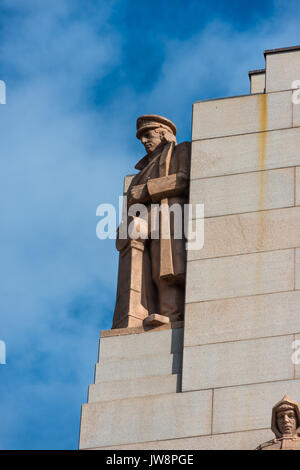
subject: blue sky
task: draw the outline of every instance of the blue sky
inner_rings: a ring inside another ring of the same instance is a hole
[[[239,1],[161,0],[0,0],[0,78],[7,84],[7,105],[0,105],[1,134],[0,139],[0,189],[1,193],[0,338],[7,343],[7,365],[0,365],[0,449],[76,449],[78,442],[81,403],[86,401],[88,384],[92,383],[100,330],[110,328],[115,298],[118,259],[113,240],[100,241],[96,237],[96,207],[103,202],[117,204],[125,174],[132,173],[136,161],[143,156],[143,149],[135,137],[135,120],[138,115],[152,113],[165,115],[177,124],[179,141],[190,139],[192,103],[197,100],[249,93],[247,71],[264,66],[262,50],[300,44],[299,22],[300,4],[295,0],[243,2]]]

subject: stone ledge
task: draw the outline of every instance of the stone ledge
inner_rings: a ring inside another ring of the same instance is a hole
[[[156,376],[144,377],[133,379],[128,379],[116,381],[98,383],[89,386],[88,403],[102,402],[147,396],[152,395],[158,395],[174,393],[179,393],[181,390],[181,374],[171,374],[164,376]]]
[[[184,322],[182,321],[178,321],[173,323],[164,325],[157,327],[140,327],[126,328],[106,330],[102,330],[100,333],[101,338],[104,338],[116,336],[127,335],[138,334],[148,332],[155,332],[159,331],[179,328],[183,328],[184,324]]]
[[[266,73],[266,69],[264,68],[265,69],[260,69],[252,70],[248,71],[248,76],[250,77],[252,75],[264,74]]]
[[[298,51],[300,50],[300,46],[298,44],[297,46],[293,46],[281,48],[279,48],[267,50],[264,51],[264,56],[274,54],[290,52]]]

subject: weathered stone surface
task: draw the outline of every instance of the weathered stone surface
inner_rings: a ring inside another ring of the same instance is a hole
[[[80,448],[83,449],[143,442],[166,439],[172,439],[211,434],[212,390],[184,394],[183,393],[144,397],[83,405],[81,423]]]
[[[137,351],[140,356],[141,352],[145,356],[150,355],[182,353],[183,335],[183,328],[178,328],[161,331],[154,331],[150,333],[135,334],[126,336],[116,336],[108,338],[102,338],[100,341],[99,356],[99,360],[102,364],[105,361],[128,359],[133,359],[137,357]]]
[[[295,127],[299,127],[300,125],[300,103],[297,103],[297,102],[293,104],[293,126]],[[294,91],[294,99],[295,97],[298,101],[300,98],[300,93],[299,89],[296,91]]]
[[[296,277],[295,282],[295,287],[296,289],[300,289],[300,248],[299,248],[295,250],[295,275]]]
[[[219,176],[280,168],[289,167],[300,165],[300,156],[298,150],[300,146],[300,129],[295,128],[267,132],[239,135],[221,138],[196,141],[192,143],[191,180],[196,179],[215,176]]]
[[[298,167],[295,169],[296,173],[296,205],[300,205],[300,167]]]
[[[276,337],[214,344],[201,346],[187,347],[184,350],[182,391],[197,390],[263,382],[292,379],[294,375],[294,367],[291,360],[293,336]]]
[[[259,93],[263,93],[265,89],[265,73],[256,73],[250,75],[250,93],[252,94]]]
[[[300,334],[296,334],[295,337],[295,343],[293,348],[293,352],[292,359],[294,364],[295,372],[295,378],[300,378]],[[296,332],[300,332],[300,330],[299,328],[294,330]]]
[[[283,90],[288,90],[292,88],[292,81],[300,79],[300,51],[294,51],[296,50],[288,52],[288,51],[282,53],[268,54],[266,56],[266,93],[275,92]]]
[[[191,181],[190,196],[190,203],[195,204],[204,204],[204,209],[205,217],[210,217],[250,212],[269,209],[289,207],[294,206],[294,168],[288,168],[286,169],[281,169],[258,172],[195,180]]]
[[[216,217],[206,219],[204,225],[204,247],[200,250],[193,250],[188,252],[188,261],[193,260],[251,253],[262,251],[269,251],[281,249],[286,249],[300,246],[300,207],[293,207],[285,209],[279,209],[250,213]]]
[[[198,102],[194,103],[193,116],[192,140],[204,139],[256,132],[267,130],[282,129],[292,127],[292,116],[291,91],[257,95],[248,95],[237,97]]]
[[[258,384],[220,389],[214,391],[213,428],[213,433],[233,432],[270,428],[271,422],[271,414],[274,403],[280,400],[284,394],[294,397],[300,396],[300,380],[293,380],[289,381],[281,381],[269,383]],[[258,444],[263,442],[259,440]],[[268,358],[271,356],[269,352]]]
[[[88,403],[94,402],[117,400],[133,397],[152,395],[157,395],[167,393],[172,393],[179,392],[181,387],[181,376],[177,374],[172,375],[147,377],[135,379],[127,379],[118,381],[106,382],[90,385],[89,390]]]
[[[185,347],[215,343],[284,335],[290,335],[300,330],[300,317],[299,313],[300,297],[300,291],[292,291],[272,294],[260,295],[205,302],[194,303],[186,305],[185,333],[184,340]]]
[[[300,331],[300,319],[298,311],[300,303],[300,292],[296,291],[291,291],[272,294],[261,295],[187,304],[186,309],[185,336],[185,346],[191,346],[221,342],[292,334],[296,331]]]
[[[187,268],[186,303],[197,302],[208,300],[213,300],[246,296],[292,290],[294,287],[294,250],[284,250],[278,251],[258,253],[220,258],[193,261],[188,263]]]
[[[182,357],[182,353],[178,353],[174,354],[154,354],[151,356],[141,356],[137,354],[135,358],[122,360],[106,361],[96,364],[95,379],[95,383],[117,380],[133,379],[142,377],[157,376],[181,373]]]
[[[157,441],[135,444],[107,447],[104,449],[112,450],[116,449],[123,450],[252,450],[256,448],[259,442],[265,441],[272,438],[272,432],[268,429],[264,430],[258,430],[225,434],[209,436],[203,436],[180,439]]]

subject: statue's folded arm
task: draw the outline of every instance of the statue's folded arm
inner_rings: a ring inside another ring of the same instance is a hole
[[[176,196],[180,194],[185,190],[188,185],[188,181],[184,174],[177,173],[166,176],[149,180],[147,184],[148,191],[152,199],[160,199],[165,197],[169,197]]]

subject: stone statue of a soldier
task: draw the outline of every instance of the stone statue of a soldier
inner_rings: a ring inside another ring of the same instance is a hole
[[[190,166],[190,143],[186,142],[176,145],[176,126],[166,118],[155,115],[144,115],[137,119],[137,137],[145,147],[146,155],[134,166],[139,172],[133,178],[127,192],[128,213],[140,203],[146,208],[147,237],[135,238],[117,239],[117,248],[120,253],[117,301],[114,315],[113,328],[121,328],[133,326],[155,326],[166,323],[183,320],[185,287],[186,255],[183,225],[184,205],[188,203],[188,197]],[[127,223],[132,222],[139,232],[143,232],[143,224],[139,225],[141,218],[136,214],[127,218]],[[159,207],[159,231],[153,226],[158,222],[152,215],[153,204]],[[171,208],[179,208],[179,223],[183,236],[175,236],[175,219],[178,227],[178,211]]]
[[[281,401],[280,401],[273,407],[272,414],[271,428],[276,437],[272,440],[258,446],[257,450],[300,450],[300,412],[299,403],[292,401],[286,394]]]

